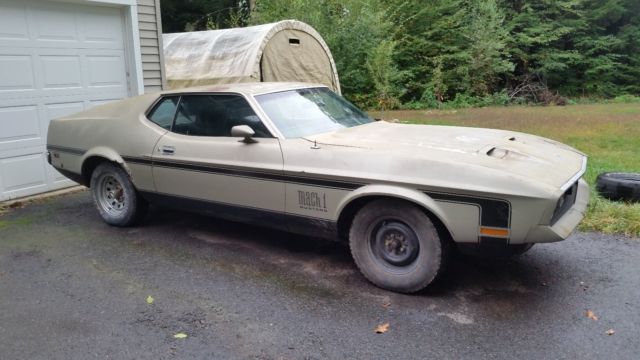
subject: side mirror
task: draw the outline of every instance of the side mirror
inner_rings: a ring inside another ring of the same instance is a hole
[[[255,134],[254,130],[249,126],[247,125],[238,125],[231,128],[231,133],[232,137],[241,137],[244,139],[240,141],[242,141],[248,143],[255,143],[256,141],[252,138]]]

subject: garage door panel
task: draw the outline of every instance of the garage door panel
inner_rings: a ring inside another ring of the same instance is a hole
[[[47,123],[51,120],[56,118],[65,116],[85,110],[84,109],[84,102],[80,101],[79,102],[59,103],[45,104],[46,119]]]
[[[35,83],[33,71],[33,63],[31,55],[27,54],[16,54],[10,55],[0,54],[0,80],[0,95],[3,91],[22,90],[30,90],[35,88]]]
[[[122,18],[118,9],[106,8],[96,8],[86,13],[81,19],[81,24],[83,39],[86,46],[106,48],[123,49],[123,33],[121,29],[123,28]]]
[[[13,149],[39,145],[41,142],[41,133],[37,107],[35,106],[22,106],[18,107],[10,107],[0,108],[0,129],[3,129],[0,133],[0,151],[5,151]]]
[[[45,56],[40,56],[39,59],[42,71],[43,88],[82,88],[81,67],[81,60],[80,56],[76,55],[69,56],[65,55],[47,55]]]
[[[87,56],[86,60],[88,75],[88,86],[91,87],[111,87],[115,86],[120,88],[125,86],[126,78],[126,72],[121,56]]]
[[[36,7],[32,8],[33,19],[32,24],[34,27],[34,36],[36,40],[53,41],[60,43],[67,42],[76,42],[80,40],[76,19],[76,11],[74,11],[67,5],[41,3]]]
[[[29,39],[29,34],[27,22],[27,13],[26,6],[22,4],[12,3],[7,4],[0,4],[0,39],[19,40]]]
[[[45,160],[42,153],[36,153],[5,159],[0,159],[0,167],[2,170],[2,181],[6,191],[12,191],[30,188],[46,186]]]

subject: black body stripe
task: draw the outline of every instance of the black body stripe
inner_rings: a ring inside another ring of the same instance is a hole
[[[259,169],[234,168],[228,167],[222,167],[210,164],[172,161],[132,157],[125,156],[123,159],[128,162],[133,163],[175,169],[203,172],[233,176],[246,177],[265,180],[277,181],[330,188],[353,190],[365,185],[364,183],[358,183],[341,181],[328,179],[314,178],[291,175],[286,175],[281,172],[271,172]]]
[[[153,161],[149,157],[145,158],[134,157],[126,156],[122,156],[122,159],[127,162],[130,163],[145,165],[153,165]]]
[[[451,202],[477,204],[481,209],[481,214],[480,225],[483,226],[505,228],[510,228],[511,210],[511,205],[508,201],[500,199],[486,198],[462,195],[424,191],[425,194],[436,200],[447,201]]]
[[[86,152],[86,150],[79,149],[75,148],[66,147],[51,145],[47,145],[47,150],[51,150],[56,151],[68,153],[76,155],[84,155]]]

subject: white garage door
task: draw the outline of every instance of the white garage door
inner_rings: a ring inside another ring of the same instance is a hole
[[[128,92],[124,44],[124,19],[120,9],[116,8],[41,1],[28,1],[11,2],[0,0],[0,201],[74,185],[47,164],[45,154],[46,136],[49,120],[79,111],[112,100],[126,97]]]

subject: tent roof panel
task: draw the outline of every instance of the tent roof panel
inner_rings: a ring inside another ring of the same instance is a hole
[[[167,79],[183,86],[188,86],[200,83],[204,79],[218,79],[222,83],[231,83],[247,81],[260,81],[260,62],[264,49],[271,38],[280,31],[286,29],[293,29],[303,31],[313,36],[327,53],[330,60],[334,79],[339,92],[339,84],[337,72],[330,50],[320,35],[310,26],[302,22],[294,20],[285,20],[280,22],[242,28],[167,34],[163,34],[164,54]]]

